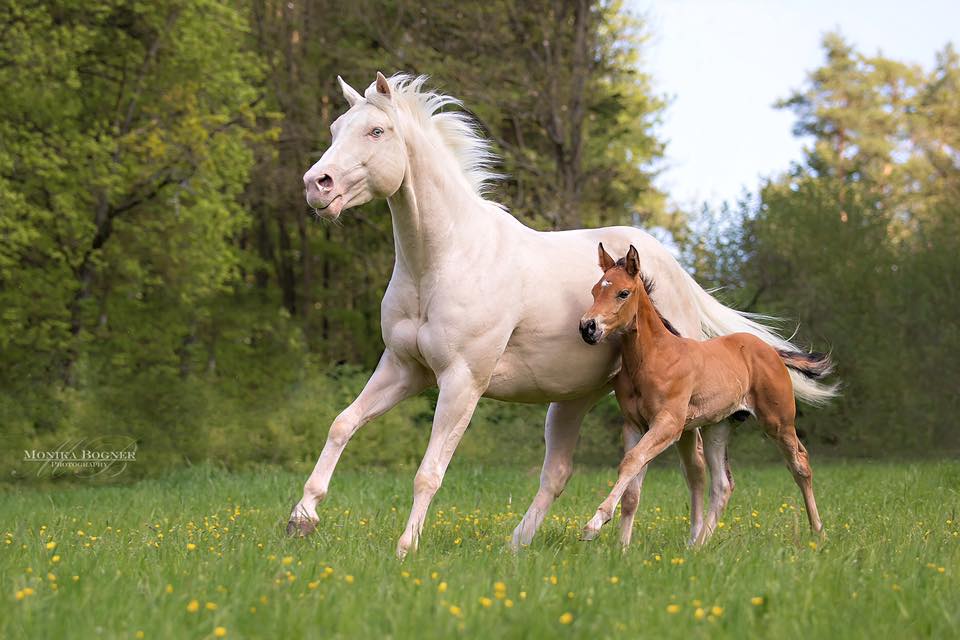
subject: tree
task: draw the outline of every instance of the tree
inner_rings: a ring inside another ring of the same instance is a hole
[[[39,4],[8,1],[0,11],[0,81],[6,89],[0,111],[0,306],[5,310],[1,337],[4,383],[51,381],[51,375],[76,385],[78,364],[90,350],[107,359],[88,363],[137,371],[159,366],[182,370],[189,368],[189,353],[215,313],[214,300],[231,283],[240,260],[232,239],[247,222],[239,200],[252,163],[250,145],[261,95],[256,86],[261,70],[258,60],[244,49],[245,13],[217,2],[79,3],[66,1]]]

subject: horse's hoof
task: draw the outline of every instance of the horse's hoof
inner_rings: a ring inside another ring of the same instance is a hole
[[[291,537],[304,537],[310,535],[317,528],[317,521],[307,518],[292,518],[288,523],[286,529],[287,535]]]
[[[580,539],[582,541],[591,541],[597,538],[599,534],[599,529],[594,529],[589,527],[585,527],[581,532]]]

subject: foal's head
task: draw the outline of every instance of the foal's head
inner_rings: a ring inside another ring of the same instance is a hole
[[[598,247],[599,265],[603,271],[603,275],[591,291],[595,301],[590,309],[585,313],[580,322],[580,332],[584,341],[590,344],[597,344],[604,338],[630,325],[635,320],[636,304],[630,304],[634,295],[645,286],[640,273],[639,254],[632,244],[625,258],[616,261],[608,254],[601,243]]]

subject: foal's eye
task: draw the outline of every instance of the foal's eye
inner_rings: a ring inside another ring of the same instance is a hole
[[[383,128],[378,127],[373,128],[369,134],[375,138],[378,138],[382,136],[384,132]]]
[[[621,290],[617,295],[618,300],[619,299],[625,299],[629,296],[630,292],[627,290]]]

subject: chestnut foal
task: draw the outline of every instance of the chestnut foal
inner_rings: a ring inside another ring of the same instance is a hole
[[[778,351],[751,334],[737,333],[703,341],[682,338],[656,309],[649,296],[654,283],[641,273],[638,251],[631,245],[626,257],[615,262],[599,244],[599,259],[604,274],[593,288],[594,304],[581,320],[581,335],[587,343],[596,344],[608,336],[620,334],[622,341],[622,365],[614,384],[617,399],[625,418],[645,433],[622,459],[616,484],[583,530],[582,539],[592,540],[612,517],[614,509],[629,486],[651,460],[680,438],[684,431],[703,426],[704,449],[713,480],[710,509],[704,526],[694,545],[702,545],[710,538],[732,492],[726,458],[726,448],[731,426],[727,418],[742,420],[754,414],[768,435],[776,441],[802,493],[811,529],[819,533],[823,528],[815,502],[807,453],[796,434],[794,393],[787,366],[813,378],[823,377],[833,369],[828,355]]]

